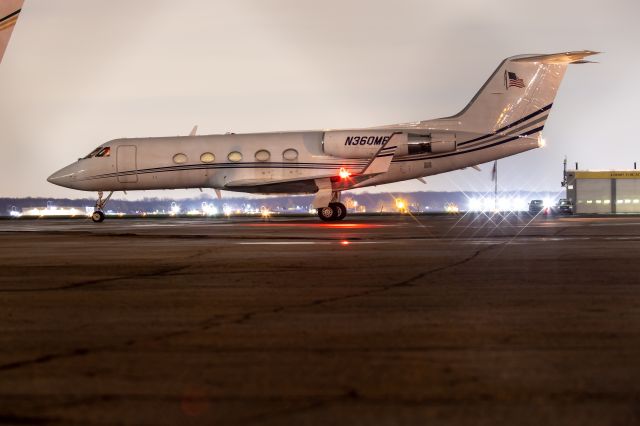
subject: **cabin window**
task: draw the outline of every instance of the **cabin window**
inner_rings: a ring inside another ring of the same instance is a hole
[[[237,151],[233,151],[228,154],[228,160],[232,162],[238,162],[242,160],[242,155],[241,153]]]
[[[296,160],[298,157],[298,152],[294,149],[291,148],[286,150],[283,153],[283,157],[285,160],[292,161]]]
[[[255,153],[255,159],[262,162],[268,161],[270,158],[270,152],[266,150],[260,150]]]
[[[178,153],[173,156],[173,162],[177,164],[181,164],[186,163],[188,159],[186,155],[183,153]]]
[[[204,152],[200,157],[200,161],[204,163],[211,163],[215,161],[215,156],[214,154],[209,152]]]

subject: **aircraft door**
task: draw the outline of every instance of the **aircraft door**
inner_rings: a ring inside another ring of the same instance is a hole
[[[117,153],[116,164],[118,175],[118,181],[122,183],[134,183],[138,181],[137,170],[137,162],[136,158],[137,152],[137,147],[134,145],[122,145],[117,148]]]

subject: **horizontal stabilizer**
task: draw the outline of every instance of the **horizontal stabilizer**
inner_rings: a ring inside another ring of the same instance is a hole
[[[523,57],[513,59],[513,62],[537,62],[547,64],[566,64],[589,63],[589,61],[584,61],[584,58],[601,53],[594,51],[584,50],[582,51],[577,51],[560,53],[537,55],[530,55]]]

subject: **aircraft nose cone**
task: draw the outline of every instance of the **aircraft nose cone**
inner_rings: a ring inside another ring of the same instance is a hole
[[[52,174],[47,178],[47,180],[48,182],[53,183],[55,184],[57,179],[59,178],[57,172]]]
[[[76,175],[76,169],[75,165],[70,165],[61,169],[50,175],[47,179],[48,182],[61,186],[69,188],[72,188],[72,183],[75,179]]]

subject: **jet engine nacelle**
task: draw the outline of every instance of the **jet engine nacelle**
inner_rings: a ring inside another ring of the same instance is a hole
[[[438,132],[433,132],[426,134],[410,134],[408,138],[408,148],[407,152],[409,155],[429,153],[437,154],[453,152],[457,150],[456,133]]]
[[[342,158],[372,158],[380,149],[387,142],[393,137],[393,145],[406,145],[407,141],[407,134],[402,133],[393,135],[393,131],[389,130],[359,130],[357,131],[337,131],[325,132],[323,142],[323,149],[326,154]]]

